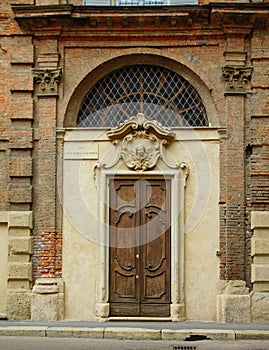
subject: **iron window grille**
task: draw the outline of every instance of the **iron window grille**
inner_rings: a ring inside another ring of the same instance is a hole
[[[77,120],[77,127],[102,128],[110,128],[118,125],[132,116],[142,113],[150,120],[156,120],[166,127],[200,127],[208,125],[206,111],[201,98],[195,88],[185,79],[175,72],[163,67],[147,65],[135,65],[121,68],[108,74],[95,83],[88,92],[81,104]]]

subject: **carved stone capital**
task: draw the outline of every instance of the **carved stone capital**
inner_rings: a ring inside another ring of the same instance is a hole
[[[226,93],[239,94],[246,94],[249,83],[251,79],[253,68],[251,67],[228,66],[227,66],[226,66],[222,68],[223,70],[223,76],[225,80],[226,84]]]
[[[60,68],[35,68],[32,70],[33,74],[34,82],[35,82],[37,89],[37,96],[58,96],[58,87],[62,73],[62,69]]]

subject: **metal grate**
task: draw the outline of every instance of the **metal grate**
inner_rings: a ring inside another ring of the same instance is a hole
[[[90,90],[87,94],[80,108],[77,123],[77,127],[103,128],[108,128],[116,126],[132,116],[142,113],[148,118],[152,120],[156,120],[166,127],[201,126],[208,126],[205,108],[199,95],[192,85],[178,74],[163,67],[147,65],[135,65],[122,68],[110,73],[97,82]]]

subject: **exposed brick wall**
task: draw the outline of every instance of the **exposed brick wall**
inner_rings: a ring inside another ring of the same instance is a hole
[[[251,182],[251,186],[250,197],[252,209],[257,211],[264,210],[269,210],[269,137],[268,139],[269,131],[269,115],[267,116],[252,117],[251,134],[252,154],[250,158]]]
[[[246,245],[246,264],[245,268],[246,280],[250,281],[250,267],[252,262],[251,253],[251,241],[252,233],[250,223],[250,215],[251,211],[258,211],[269,210],[269,151],[268,142],[269,120],[269,97],[268,93],[269,85],[269,31],[267,27],[264,31],[260,29],[254,31],[251,39],[250,56],[253,69],[253,75],[251,83],[252,87],[252,93],[249,99],[248,115],[246,133],[247,131],[246,148],[246,237],[245,239]]]
[[[33,256],[33,262],[34,266],[33,271],[35,277],[61,277],[61,273],[62,263],[61,259],[62,243],[62,239],[61,234],[43,232],[39,235],[35,234],[34,237],[34,250],[35,254]]]
[[[8,67],[8,63],[7,50],[1,42],[0,53],[0,108],[0,210],[8,210],[8,125],[7,108],[8,92],[7,83]],[[1,20],[0,23],[1,26]]]

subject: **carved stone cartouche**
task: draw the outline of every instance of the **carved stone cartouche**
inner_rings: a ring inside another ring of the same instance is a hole
[[[114,142],[121,142],[120,156],[123,160],[127,167],[136,171],[141,172],[152,169],[156,165],[159,158],[162,154],[162,146],[168,143],[175,138],[175,134],[170,131],[170,129],[164,127],[156,121],[148,120],[141,112],[136,116],[132,117],[125,122],[107,132],[107,136]]]

